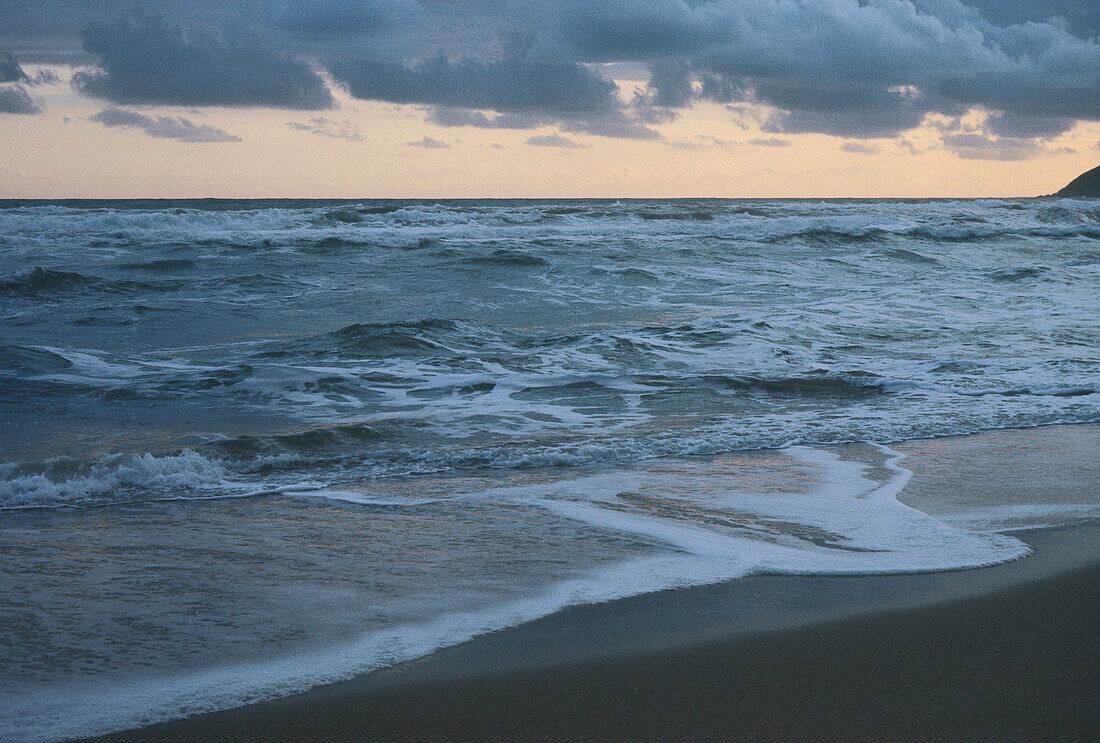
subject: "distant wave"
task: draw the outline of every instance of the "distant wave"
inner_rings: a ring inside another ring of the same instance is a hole
[[[317,206],[305,201],[231,202],[214,209],[211,203],[182,201],[168,207],[147,202],[115,203],[100,208],[78,208],[49,205],[0,209],[0,228],[17,241],[46,235],[62,242],[82,234],[93,235],[103,246],[120,246],[132,243],[158,247],[203,246],[229,251],[265,249],[310,252],[353,250],[375,245],[402,248],[421,246],[445,233],[452,237],[500,238],[534,228],[567,230],[582,226],[587,231],[619,236],[639,231],[638,222],[646,222],[645,232],[683,233],[750,242],[795,239],[816,243],[874,244],[896,238],[965,243],[992,239],[1069,238],[1100,239],[1100,211],[1084,202],[1064,200],[1056,202],[879,202],[871,206],[842,202],[741,202],[701,201],[636,203],[578,202],[504,202],[499,204],[462,202],[358,202]],[[488,259],[506,265],[515,264],[503,255]],[[546,260],[543,256],[529,254],[532,261]]]
[[[823,224],[816,220],[811,225],[794,225],[777,233],[765,234],[772,239],[803,239],[813,242],[828,242],[839,241],[854,244],[881,242],[891,238],[902,237],[924,239],[941,242],[965,243],[994,239],[1043,237],[1048,238],[1083,237],[1100,239],[1100,224],[1081,224],[1013,226],[996,225],[936,224],[913,226],[902,226]],[[898,252],[899,257],[906,257],[904,252]]]
[[[688,221],[697,221],[708,222],[713,220],[715,216],[712,212],[699,210],[685,211],[666,211],[644,210],[637,212],[637,216],[644,220],[665,220]]]

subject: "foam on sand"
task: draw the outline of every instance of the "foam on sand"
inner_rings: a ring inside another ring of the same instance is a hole
[[[752,475],[754,462],[735,457],[660,462],[591,475],[484,489],[462,496],[478,508],[520,509],[534,519],[546,511],[595,533],[649,545],[644,555],[610,564],[597,565],[499,602],[458,604],[445,612],[396,621],[334,646],[314,646],[267,658],[154,677],[126,673],[116,682],[91,678],[37,690],[0,691],[0,731],[8,741],[49,741],[101,733],[275,698],[415,658],[485,633],[530,621],[571,605],[604,601],[670,588],[712,583],[755,573],[854,574],[935,571],[991,565],[1022,557],[1030,548],[1010,536],[949,526],[895,499],[910,478],[899,454],[885,447],[865,448],[869,461],[854,461],[834,452],[799,446],[770,454],[763,464],[779,474],[769,480]],[[365,489],[347,488],[292,492],[287,497],[332,500],[347,506],[413,505],[404,499],[373,496]]]

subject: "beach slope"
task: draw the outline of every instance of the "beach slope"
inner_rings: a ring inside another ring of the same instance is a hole
[[[654,740],[819,741],[825,740],[960,741],[1095,740],[1100,728],[1100,643],[1094,630],[1100,620],[1100,565],[1096,564],[1100,531],[1087,527],[1027,534],[1037,553],[1028,559],[993,568],[932,575],[840,577],[763,576],[714,587],[668,592],[568,610],[520,628],[487,636],[402,667],[284,699],[99,738],[103,741],[476,741]],[[599,635],[618,631],[631,637],[617,652],[600,654]],[[774,600],[778,611],[758,625],[744,619]],[[719,608],[741,601],[743,608],[724,617]],[[872,606],[896,606],[900,602],[918,605],[865,613]]]

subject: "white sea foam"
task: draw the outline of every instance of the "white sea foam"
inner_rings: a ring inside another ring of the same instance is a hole
[[[956,510],[936,515],[941,521],[957,528],[972,531],[997,532],[1002,533],[1043,528],[1048,528],[1100,518],[1100,505],[1085,503],[1017,503],[1004,505],[990,505],[983,508]]]
[[[487,632],[529,621],[573,604],[604,601],[662,589],[705,584],[757,573],[846,574],[933,571],[990,565],[1020,558],[1030,550],[1010,536],[947,525],[896,501],[910,476],[899,455],[882,446],[883,461],[877,465],[842,459],[837,454],[809,447],[785,449],[787,488],[733,486],[728,481],[743,475],[737,460],[668,461],[589,476],[481,490],[471,495],[480,504],[547,511],[589,529],[651,545],[649,555],[591,569],[543,587],[533,594],[497,603],[479,604],[379,629],[334,647],[319,647],[265,660],[223,666],[165,677],[56,686],[45,689],[0,693],[0,733],[9,741],[48,741],[107,732],[281,696],[411,659]],[[366,505],[428,503],[430,499],[373,496],[365,490],[322,488],[294,495],[335,499]]]
[[[995,564],[1027,555],[1028,548],[1017,540],[995,533],[976,533],[949,526],[896,500],[912,473],[899,466],[902,456],[882,447],[891,456],[884,464],[894,475],[882,484],[865,478],[866,464],[839,459],[839,455],[808,447],[792,447],[784,451],[796,461],[811,467],[821,480],[812,492],[755,494],[725,490],[721,478],[690,466],[677,470],[674,475],[653,474],[648,470],[621,472],[568,481],[530,503],[596,527],[661,541],[700,558],[721,561],[731,565],[731,576],[760,571],[776,573],[886,573],[944,570]],[[623,508],[616,494],[637,492],[658,497],[660,511],[683,513],[679,518],[656,518],[644,508]],[[809,530],[821,530],[815,539],[799,535]]]
[[[300,489],[288,490],[283,492],[303,497],[320,498],[346,502],[366,506],[395,507],[409,507],[420,506],[438,502],[438,499],[430,498],[402,497],[394,497],[360,490],[322,487],[315,489]]]
[[[91,463],[79,463],[63,460],[48,461],[38,472],[26,473],[14,465],[0,465],[0,509],[96,504],[101,499],[113,502],[130,499],[134,490],[143,492],[156,491],[178,494],[206,492],[214,487],[222,494],[231,494],[236,489],[246,490],[247,486],[235,484],[229,479],[223,466],[191,450],[186,450],[178,454],[159,456],[150,454],[109,456]]]

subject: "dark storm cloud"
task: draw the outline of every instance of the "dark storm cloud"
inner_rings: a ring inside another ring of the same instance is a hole
[[[267,106],[296,109],[324,109],[333,107],[332,96],[320,77],[304,62],[273,50],[243,32],[222,30],[204,25],[185,30],[168,26],[158,21],[143,20],[91,24],[82,32],[83,48],[97,58],[100,70],[76,74],[73,84],[84,94],[121,103],[149,103],[179,105]]]
[[[274,10],[275,26],[291,37],[322,41],[338,40],[367,35],[396,23],[414,19],[417,13],[416,3],[410,0],[300,0]]]
[[[514,129],[557,124],[562,131],[656,139],[648,124],[660,124],[701,99],[725,104],[763,104],[776,110],[766,127],[775,132],[817,132],[857,138],[892,136],[919,125],[930,112],[955,117],[974,106],[996,112],[993,135],[1022,139],[1048,138],[1066,130],[1077,120],[1100,120],[1100,11],[1095,0],[769,0],[221,0],[170,0],[140,6],[149,16],[135,22],[128,0],[0,0],[0,44],[22,56],[25,49],[59,54],[82,41],[86,60],[96,68],[75,78],[81,92],[122,103],[163,103],[324,109],[334,104],[319,70],[326,70],[356,98],[426,106],[430,121],[440,125]],[[638,96],[625,105],[616,86],[600,74],[598,64],[614,64],[616,69],[649,69],[649,81]]]
[[[594,60],[619,59],[633,48],[635,60],[649,63],[652,74],[648,94],[651,104],[678,107],[703,98],[724,103],[742,101],[765,103],[781,110],[770,124],[775,131],[817,132],[858,137],[891,136],[919,124],[927,112],[954,114],[974,105],[1032,119],[1032,126],[1046,133],[1065,131],[1074,119],[1100,119],[1100,44],[1081,34],[1096,17],[1085,3],[1060,3],[1074,20],[1040,18],[1037,8],[1015,19],[1029,21],[1020,25],[996,26],[975,9],[953,0],[920,0],[915,4],[901,0],[823,0],[800,2],[773,0],[724,0],[688,4],[671,0],[584,2],[566,2],[557,39],[579,56]]]
[[[483,112],[451,107],[435,107],[429,112],[428,121],[439,126],[450,127],[459,127],[466,126],[490,129],[528,129],[540,126],[551,121],[547,116],[541,115],[508,113],[489,115]]]
[[[19,114],[34,114],[39,112],[39,108],[22,86],[16,85],[12,86],[0,86],[0,113]]]
[[[988,124],[990,132],[999,136],[1022,138],[1047,138],[1056,136],[1069,129],[1073,126],[1074,120],[1068,117],[1055,117],[1033,116],[1014,114],[1002,114],[989,117]]]
[[[956,105],[944,102],[938,107],[924,95],[904,87],[893,88],[847,86],[823,82],[816,86],[803,87],[786,82],[767,81],[761,84],[756,93],[760,98],[782,110],[765,123],[764,130],[794,133],[817,132],[840,136],[863,137],[887,137],[919,125],[928,112],[945,108],[959,115],[966,109],[955,111]]]
[[[412,66],[385,60],[359,60],[333,63],[329,68],[335,78],[343,82],[354,96],[366,99],[473,109],[487,109],[503,113],[541,114],[567,112],[573,115],[604,113],[617,110],[619,105],[614,84],[586,67],[576,63],[512,58],[490,61],[481,61],[470,59],[454,61],[439,55]]]
[[[529,128],[552,122],[558,123],[566,131],[616,137],[651,139],[660,137],[657,133],[627,115],[614,84],[587,66],[575,62],[535,58],[517,54],[496,60],[450,59],[440,54],[413,65],[377,59],[334,62],[329,65],[330,72],[356,98],[433,106],[428,120],[446,126],[472,126],[484,128]]]
[[[963,132],[942,135],[942,140],[945,146],[963,159],[982,160],[1016,161],[1028,159],[1038,153],[1039,145],[1030,139],[991,137],[985,132]]]
[[[1000,26],[1015,25],[1031,22],[1050,22],[1064,26],[1076,35],[1083,37],[1093,37],[1100,34],[1100,5],[1093,0],[969,0],[968,4],[980,11],[990,22]]]
[[[149,137],[174,139],[186,142],[202,143],[217,142],[239,142],[241,138],[216,127],[205,125],[198,125],[183,117],[171,117],[147,116],[134,111],[116,108],[108,108],[88,118],[107,127],[117,127],[143,130]]]

